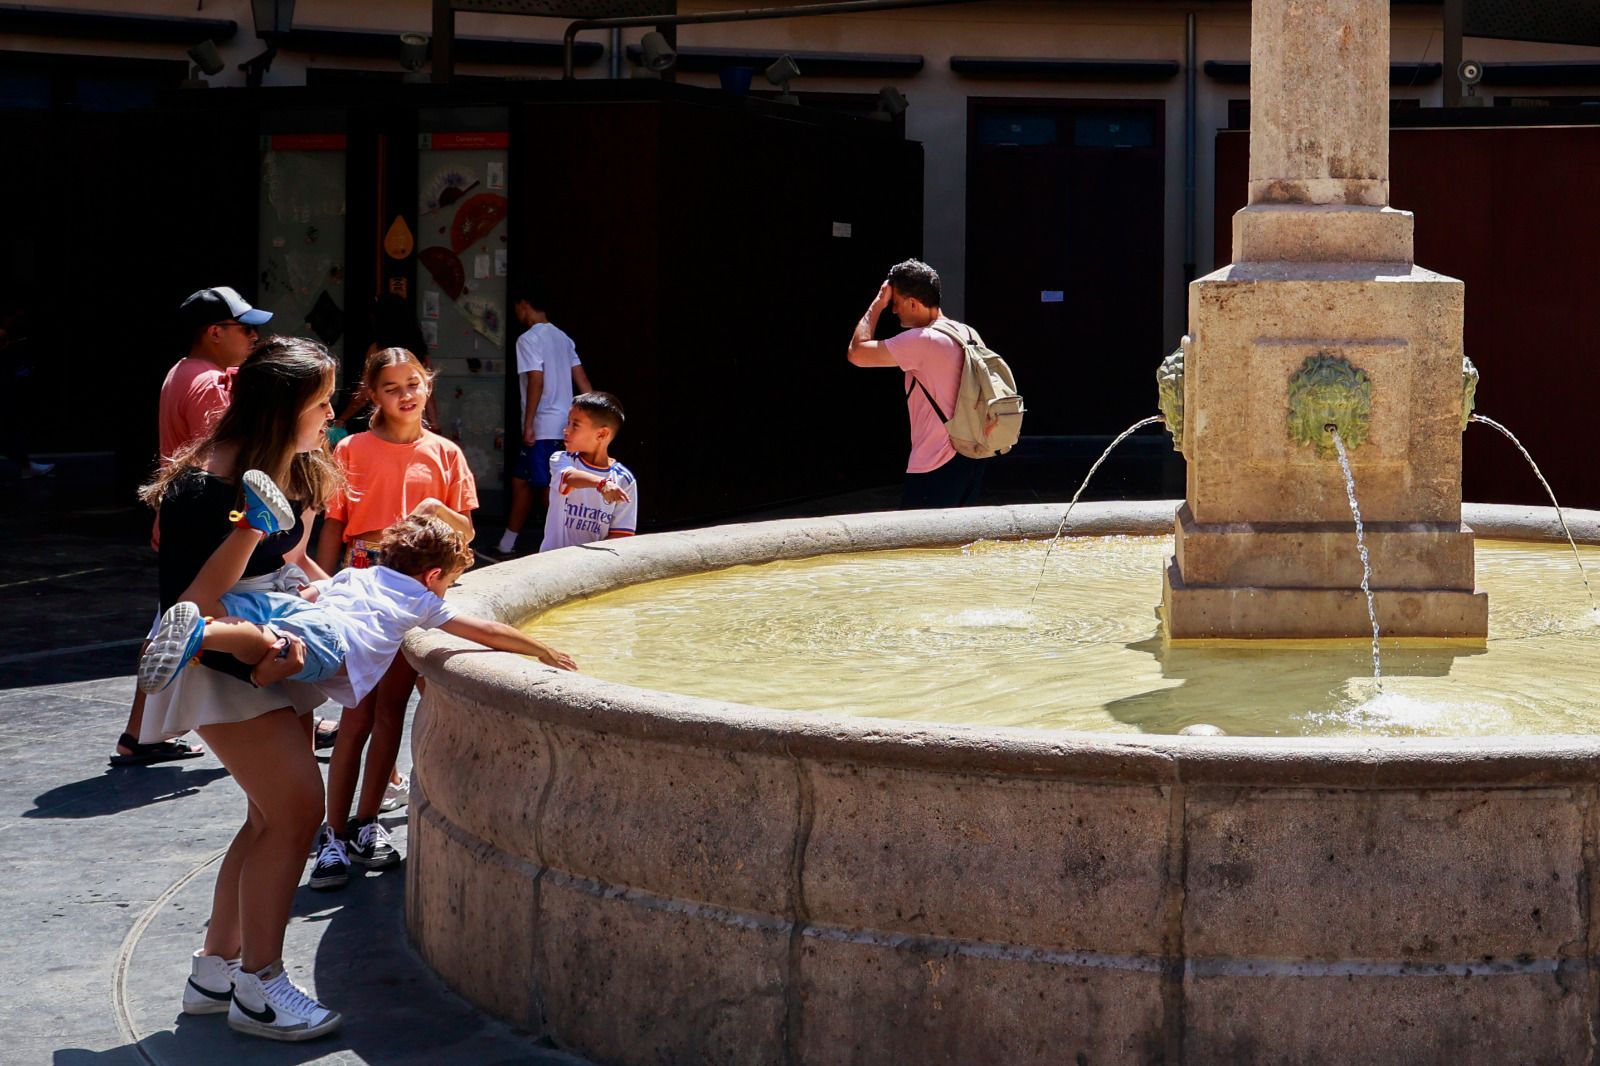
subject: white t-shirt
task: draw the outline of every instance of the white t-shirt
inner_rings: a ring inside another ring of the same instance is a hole
[[[525,375],[532,371],[542,371],[544,375],[542,392],[534,416],[534,438],[541,440],[561,440],[573,399],[572,369],[580,364],[574,342],[564,331],[549,323],[537,323],[522,334],[516,342],[517,366],[522,413],[525,421],[527,414],[527,383]]]
[[[346,569],[325,580],[312,582],[319,592],[317,604],[327,612],[348,645],[344,673],[315,683],[326,695],[343,706],[353,706],[370,692],[391,664],[406,633],[413,627],[433,629],[455,618],[456,610],[414,578],[383,566]]]
[[[589,466],[575,452],[557,451],[550,457],[551,491],[540,552],[603,540],[612,532],[635,533],[637,524],[638,500],[636,478],[622,463],[613,461],[609,469]],[[608,503],[595,488],[575,487],[566,496],[558,493],[563,470],[575,469],[609,477],[625,490],[629,497],[626,502]]]

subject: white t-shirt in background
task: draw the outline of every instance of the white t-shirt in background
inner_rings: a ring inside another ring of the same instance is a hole
[[[561,440],[573,400],[572,369],[580,364],[574,342],[564,331],[549,323],[537,323],[522,334],[516,342],[517,367],[523,417],[527,417],[527,385],[525,374],[534,371],[542,371],[544,375],[542,392],[534,416],[534,435],[538,440]]]

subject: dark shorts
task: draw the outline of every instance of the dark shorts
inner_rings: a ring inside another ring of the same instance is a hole
[[[536,441],[533,445],[523,445],[512,475],[537,487],[547,487],[550,482],[550,457],[562,448],[563,442],[559,440],[541,440]]]
[[[930,472],[906,475],[900,509],[929,509],[973,506],[977,504],[983,478],[985,460],[972,459],[958,454],[942,466]]]

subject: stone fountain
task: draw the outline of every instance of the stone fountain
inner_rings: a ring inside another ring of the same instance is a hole
[[[1600,741],[1590,736],[1354,738],[1141,736],[941,725],[933,695],[911,721],[794,714],[561,674],[433,632],[412,634],[405,651],[429,682],[414,727],[406,924],[414,943],[443,979],[482,1009],[602,1063],[1422,1063],[1594,1062],[1600,1013]],[[1167,368],[1169,420],[1191,465],[1164,602],[1170,636],[1365,636],[1368,625],[1340,469],[1326,454],[1331,424],[1348,450],[1370,529],[1380,620],[1388,633],[1482,638],[1487,620],[1460,498],[1462,285],[1412,265],[1411,216],[1385,206],[1388,0],[1254,0],[1251,201],[1235,220],[1235,264],[1194,284],[1183,370]],[[848,551],[867,575],[874,551],[1050,536],[1062,508],[1042,505],[775,522],[628,538],[598,552],[572,548],[470,573],[450,598],[463,610],[516,623],[568,601],[674,576]],[[1171,504],[1089,504],[1072,513],[1074,538],[1167,532]],[[1475,506],[1464,512],[1482,536],[1559,541],[1553,511]],[[1578,540],[1600,544],[1600,514],[1573,520]]]
[[[1367,533],[1379,625],[1387,636],[1485,637],[1488,598],[1474,590],[1473,532],[1461,522],[1462,342],[1463,284],[1413,264],[1413,214],[1388,207],[1389,4],[1380,0],[1258,0],[1253,6],[1249,204],[1233,217],[1233,264],[1190,284],[1190,334],[1168,368],[1167,421],[1187,462],[1187,498],[1177,514],[1175,553],[1166,573],[1163,612],[1169,638],[1354,638],[1372,633],[1344,483],[1333,449],[1331,430],[1349,447]]]

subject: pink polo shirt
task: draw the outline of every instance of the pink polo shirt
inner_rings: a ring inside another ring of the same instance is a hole
[[[209,433],[230,402],[233,370],[222,368],[204,357],[190,356],[179,361],[170,369],[161,389],[159,411],[159,444],[162,461],[169,461],[185,445]]]
[[[910,421],[911,448],[906,473],[926,473],[941,467],[956,455],[943,422],[918,384],[926,387],[946,415],[953,410],[958,396],[963,356],[960,346],[946,334],[929,326],[904,331],[883,343],[905,374],[903,389],[909,391],[907,402]]]

